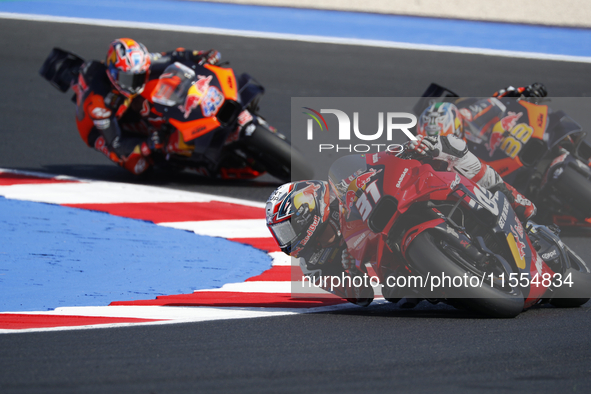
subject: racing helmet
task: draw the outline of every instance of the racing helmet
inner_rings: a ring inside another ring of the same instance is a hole
[[[439,135],[443,136],[453,134],[461,139],[463,131],[463,125],[462,118],[458,109],[453,103],[439,102],[431,105],[423,111],[420,117],[417,131],[419,135],[430,136],[434,136]]]
[[[142,92],[148,79],[150,69],[151,61],[149,53],[144,45],[132,39],[126,38],[120,38],[115,40],[110,44],[106,59],[107,74],[112,84],[126,97],[132,97]]]
[[[330,207],[330,196],[328,182],[313,180],[288,183],[281,186],[272,193],[266,203],[266,223],[274,238],[283,252],[294,257],[301,257],[300,254],[305,247],[311,245],[316,246],[317,239],[323,232],[329,221]]]

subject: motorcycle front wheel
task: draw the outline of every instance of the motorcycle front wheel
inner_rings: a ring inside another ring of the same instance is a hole
[[[257,161],[262,164],[266,171],[270,174],[284,182],[313,179],[314,171],[301,153],[291,146],[289,142],[277,133],[272,131],[263,125],[258,125],[256,129],[248,139],[249,150],[257,157]]]
[[[478,273],[476,268],[470,269],[474,264],[463,257],[461,252],[446,243],[444,238],[425,231],[418,235],[408,247],[406,255],[412,266],[425,277],[429,276],[433,282],[433,277],[439,277],[462,278],[466,275],[480,277],[484,276],[488,278],[488,274]],[[499,318],[513,318],[523,311],[524,305],[524,298],[520,288],[515,287],[509,288],[506,284],[504,289],[491,287],[488,279],[483,281],[482,285],[462,287],[455,287],[439,294],[436,293],[440,288],[435,289],[435,295],[430,295],[439,298],[447,298],[451,304],[464,307],[472,311]]]
[[[591,291],[591,270],[583,260],[567,246],[565,245],[567,252],[571,267],[564,272],[563,277],[572,284],[570,285],[564,284],[554,289],[553,296],[550,300],[550,304],[563,308],[569,308],[578,307],[588,302],[590,298],[588,296]]]

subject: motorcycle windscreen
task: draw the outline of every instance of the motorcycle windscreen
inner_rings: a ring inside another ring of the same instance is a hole
[[[335,161],[331,166],[329,170],[329,182],[331,186],[331,192],[344,203],[346,200],[346,193],[350,183],[359,175],[367,171],[367,165],[365,155],[359,154],[354,155],[350,155],[342,157]]]
[[[562,111],[557,111],[551,114],[549,122],[548,129],[552,131],[549,135],[549,139],[548,144],[550,148],[552,148],[568,135],[582,131],[582,126],[569,116]]]
[[[181,104],[183,104],[186,93],[194,82],[195,76],[195,72],[190,68],[180,63],[176,62],[166,68],[160,77],[157,84],[153,90],[152,97],[152,101],[158,104],[170,107]]]

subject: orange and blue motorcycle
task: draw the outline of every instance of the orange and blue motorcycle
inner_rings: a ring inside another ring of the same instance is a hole
[[[207,177],[226,179],[252,179],[267,173],[285,182],[313,178],[313,170],[300,152],[293,148],[287,138],[268,123],[259,113],[258,102],[266,89],[248,74],[235,75],[233,69],[222,65],[197,63],[187,60],[169,65],[158,78],[149,80],[141,94],[150,105],[150,115],[155,114],[159,122],[158,131],[164,138],[166,150],[152,152],[151,158],[156,166],[166,170],[177,171],[186,169]],[[84,60],[69,52],[54,47],[39,73],[62,92],[67,92],[74,85]]]
[[[535,203],[538,209],[536,220],[561,226],[591,226],[591,147],[581,126],[562,110],[554,110],[548,105],[549,99],[537,97],[471,98],[462,98],[448,89],[432,83],[413,109],[418,117],[430,104],[436,102],[451,102],[457,106],[464,119],[464,136],[469,148],[479,159],[492,167],[510,184]]]

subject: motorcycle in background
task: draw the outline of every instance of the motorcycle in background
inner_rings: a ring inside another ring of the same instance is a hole
[[[177,62],[167,67],[158,79],[149,80],[141,94],[150,104],[161,120],[160,132],[171,149],[161,152],[157,151],[151,154],[156,166],[166,170],[176,171],[188,169],[207,177],[227,179],[253,179],[267,172],[284,182],[313,178],[313,170],[300,152],[293,148],[288,140],[265,120],[259,113],[258,103],[265,90],[263,86],[248,74],[235,75],[233,69],[220,65],[200,64],[187,61],[183,63]],[[40,74],[59,90],[66,93],[75,82],[84,59],[58,48],[54,48],[40,70]]]
[[[538,211],[536,219],[543,223],[552,223],[562,226],[580,225],[587,226],[591,224],[591,145],[585,140],[586,134],[577,122],[561,110],[555,111],[545,103],[551,100],[539,97],[486,99],[462,98],[448,89],[433,83],[428,88],[414,107],[414,112],[418,116],[433,102],[450,102],[455,104],[462,114],[466,114],[470,106],[478,106],[481,101],[496,100],[497,108],[505,108],[502,112],[487,115],[485,124],[464,119],[464,137],[470,150],[481,160],[495,169],[503,179],[537,205]]]

